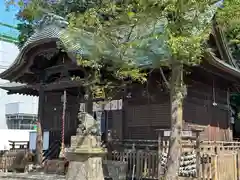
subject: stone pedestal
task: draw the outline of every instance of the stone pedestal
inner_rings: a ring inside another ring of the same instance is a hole
[[[63,159],[53,159],[51,160],[47,160],[45,164],[44,165],[44,173],[47,174],[52,174],[65,175],[67,170],[67,161]]]
[[[71,139],[71,146],[66,153],[66,157],[69,161],[68,173],[67,174],[66,179],[69,180],[104,180],[103,168],[102,161],[103,158],[106,154],[107,153],[106,149],[101,147],[99,143],[101,142],[99,137],[97,136],[87,135],[85,136],[73,136]]]

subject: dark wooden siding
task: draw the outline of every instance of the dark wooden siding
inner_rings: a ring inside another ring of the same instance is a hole
[[[123,104],[125,110],[124,115],[125,127],[124,125],[125,130],[124,139],[153,139],[157,138],[155,129],[162,128],[170,128],[170,106],[169,95],[166,91],[165,93],[157,80],[159,78],[159,74],[156,74],[156,76],[152,76],[148,79],[148,83],[145,85],[133,85],[129,90],[131,93],[131,97],[125,99]]]
[[[122,127],[123,129],[122,125],[123,127],[122,110],[114,110],[112,114],[112,120],[113,122],[112,127],[115,132],[114,131],[114,135],[117,137],[115,138],[122,139]]]
[[[225,80],[204,72],[197,71],[191,75],[191,81],[188,81],[188,91],[187,96],[184,101],[184,113],[183,118],[185,122],[185,127],[186,129],[189,125],[202,128],[205,130],[201,134],[201,139],[206,140],[230,140],[232,135],[231,136],[231,131],[229,125],[229,113],[227,107],[228,100],[227,99],[227,85]],[[214,101],[218,105],[214,106]]]
[[[170,128],[170,107],[169,94],[161,85],[158,80],[161,76],[155,73],[148,79],[148,83],[144,85],[135,84],[127,91],[131,93],[131,97],[124,95],[123,110],[117,110],[105,111],[107,124],[109,129],[113,130],[117,138],[122,139],[157,139],[155,129],[166,128],[164,129]],[[183,110],[184,128],[188,128],[190,126],[201,127],[205,129],[201,134],[201,139],[206,140],[231,140],[231,131],[229,127],[228,109],[222,107],[227,105],[227,88],[228,86],[223,79],[220,79],[201,70],[195,70],[189,77],[189,80],[186,80],[188,92],[183,105]],[[54,137],[59,137],[60,131],[61,133],[62,105],[61,98],[62,92],[46,92],[45,97],[44,110],[43,129],[53,131],[55,132]],[[70,141],[70,136],[75,134],[78,122],[77,117],[80,101],[78,97],[68,94],[67,101],[67,109],[65,127],[66,144]],[[218,106],[213,106],[213,94],[215,94],[215,100]],[[214,89],[215,93],[213,93],[213,85]]]
[[[61,101],[61,95],[64,93],[58,92],[45,92],[45,97],[44,110],[43,117],[44,115],[43,122],[43,129],[46,130],[57,133],[57,134],[61,134],[62,130],[62,118],[63,104]],[[68,94],[67,97],[67,102],[65,118],[65,138],[66,144],[70,144],[70,137],[76,133],[77,126],[78,122],[77,116],[79,108],[79,99],[74,96],[72,96]],[[54,135],[54,137],[59,137],[59,135]]]
[[[225,80],[198,69],[198,71],[194,71],[190,76],[190,80],[186,81],[187,85],[187,95],[184,100],[183,109],[184,128],[189,130],[189,126],[194,127],[200,127],[205,130],[201,133],[201,140],[230,140],[232,135],[230,130],[227,106],[227,85]],[[170,103],[168,93],[161,91],[159,87],[156,86],[156,77],[152,76],[148,83],[147,87],[143,85],[136,85],[131,88],[132,96],[124,102],[125,112],[125,124],[124,128],[126,129],[124,138],[143,139],[155,139],[156,137],[155,129],[163,128],[164,129],[170,127]],[[214,99],[218,106],[213,106]]]

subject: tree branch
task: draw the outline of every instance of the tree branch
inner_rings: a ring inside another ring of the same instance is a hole
[[[161,66],[159,66],[160,73],[168,89],[170,89],[170,84],[165,75]],[[157,57],[156,53],[152,50],[150,51]]]
[[[163,71],[161,66],[159,67],[160,73],[168,89],[170,89],[170,85]]]

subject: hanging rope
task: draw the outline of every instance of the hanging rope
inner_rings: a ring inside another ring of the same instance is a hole
[[[65,135],[65,120],[66,104],[67,99],[66,94],[66,90],[64,90],[63,99],[63,104],[62,119],[62,130],[61,137],[62,135],[61,139],[62,137],[61,150],[59,157],[64,158],[65,156],[65,149],[64,151],[65,147],[65,141],[64,143]]]
[[[212,91],[213,97],[213,101],[212,105],[215,106],[217,106],[216,99],[215,85],[215,81],[213,79],[213,88],[212,89],[213,93]]]

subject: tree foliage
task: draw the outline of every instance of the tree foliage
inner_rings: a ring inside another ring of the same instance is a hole
[[[209,10],[209,6],[212,5],[212,1],[195,1],[191,0],[181,1],[176,0],[160,1],[113,1],[109,0],[99,1],[84,1],[74,0],[70,1],[64,0],[55,1],[31,0],[33,1],[17,3],[21,8],[18,17],[22,23],[20,31],[23,37],[27,37],[31,35],[32,29],[44,12],[50,12],[67,18],[70,24],[69,29],[77,28],[84,29],[87,31],[94,31],[104,37],[111,38],[117,38],[117,40],[113,39],[114,43],[120,38],[111,32],[122,27],[122,25],[130,27],[137,26],[140,30],[144,31],[149,28],[143,24],[157,24],[159,20],[164,21],[165,36],[169,39],[165,42],[172,56],[186,64],[194,64],[199,61],[201,54],[202,47],[201,44],[203,39],[207,37],[209,28],[209,22],[205,22],[210,14],[206,14],[206,10]],[[133,46],[139,43],[142,37],[139,33],[134,37],[122,43],[117,42],[117,46]],[[151,33],[146,34],[145,39],[153,37],[157,39],[162,37],[163,32],[152,31]],[[25,41],[27,38],[22,38],[21,42]],[[30,33],[26,32],[26,29],[30,29]]]
[[[219,9],[217,15],[217,21],[219,25],[224,32],[226,36],[228,43],[229,46],[232,51],[233,55],[234,58],[239,59],[240,57],[240,17],[239,19],[240,11],[240,1],[238,0],[224,0],[222,7],[222,8]]]
[[[6,5],[7,7],[12,6],[16,6],[20,8],[19,12],[16,15],[17,19],[19,22],[17,26],[20,31],[20,34],[18,38],[19,42],[17,44],[19,48],[21,48],[28,38],[32,35],[37,24],[40,19],[41,19],[44,12],[50,12],[60,15],[58,16],[66,17],[66,15],[72,12],[83,12],[88,8],[93,6],[94,2],[83,1],[73,0],[66,1],[49,0],[45,1],[41,0],[37,1],[25,0],[16,1],[12,0],[6,0]]]
[[[178,1],[180,0],[148,1],[141,0],[119,1],[104,0],[102,1],[84,1],[76,0],[70,1],[64,0],[54,1],[32,0],[31,1],[18,3],[21,8],[18,16],[23,24],[19,24],[20,30],[20,47],[32,33],[35,26],[44,13],[49,12],[62,16],[68,20],[69,24],[68,32],[71,32],[71,36],[66,37],[72,41],[66,45],[75,45],[72,49],[76,48],[76,44],[83,45],[83,38],[79,37],[79,34],[91,32],[93,35],[96,46],[91,54],[91,62],[87,61],[90,67],[94,64],[97,66],[106,63],[106,58],[117,60],[120,66],[139,65],[136,61],[141,56],[145,56],[151,63],[159,65],[163,59],[175,59],[182,63],[189,65],[194,65],[200,62],[202,54],[202,43],[208,35],[210,29],[209,16],[211,17],[215,7],[211,7],[213,1],[209,0],[196,1],[192,0]],[[118,73],[118,77],[129,75],[127,71]],[[132,75],[137,79],[141,78],[137,76],[138,72]],[[106,54],[110,50],[115,53]],[[160,47],[162,52],[157,52]],[[80,56],[81,62],[87,62],[82,60]],[[122,63],[123,60],[128,63]],[[167,61],[168,65],[170,61]]]

